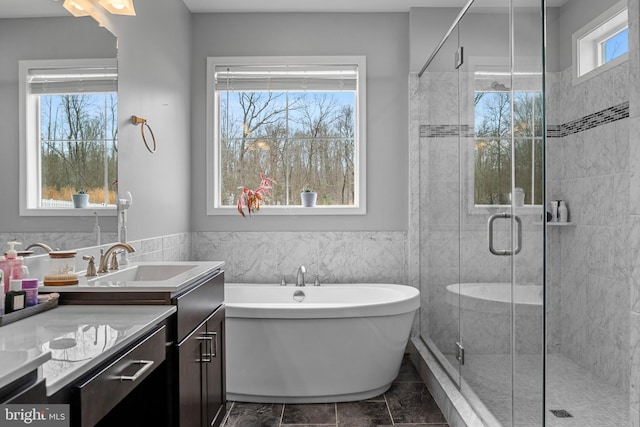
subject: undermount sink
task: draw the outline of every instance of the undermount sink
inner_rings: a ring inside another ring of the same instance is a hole
[[[177,276],[197,267],[197,264],[155,264],[153,265],[137,265],[124,269],[116,271],[89,279],[88,283],[105,281],[116,282],[147,282],[151,281],[155,282],[169,280]]]
[[[85,296],[92,293],[111,292],[124,292],[141,293],[150,292],[175,294],[186,289],[211,273],[222,269],[224,262],[220,261],[149,261],[133,263],[122,267],[118,270],[92,277],[86,277],[83,271],[79,276],[79,281],[78,285],[60,286],[44,286],[39,287],[39,292],[60,292],[65,293],[82,292]]]

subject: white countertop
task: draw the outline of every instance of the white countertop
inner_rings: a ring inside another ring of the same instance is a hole
[[[67,286],[39,286],[39,292],[108,292],[116,290],[120,292],[163,292],[178,293],[195,283],[202,277],[214,271],[223,267],[225,263],[221,261],[185,261],[181,262],[148,262],[132,263],[125,268],[100,276],[89,278],[81,275],[79,284]],[[167,279],[138,279],[120,280],[129,271],[133,272],[137,266],[180,267],[191,267]]]
[[[5,326],[0,327],[0,388],[41,366],[40,373],[46,380],[47,395],[53,394],[110,358],[115,354],[147,333],[155,325],[168,317],[176,311],[176,306],[139,306],[133,305],[87,306],[74,305],[58,307]]]

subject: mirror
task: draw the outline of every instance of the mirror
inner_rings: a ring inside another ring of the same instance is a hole
[[[46,167],[44,149],[38,148],[43,142],[34,149],[35,160],[17,161],[22,158],[20,148],[27,139],[22,135],[27,126],[21,123],[19,113],[20,61],[105,59],[113,58],[117,76],[117,38],[105,28],[101,28],[91,17],[74,18],[63,8],[62,3],[50,0],[4,0],[0,16],[0,109],[0,130],[8,143],[0,147],[0,156],[3,160],[3,166],[0,170],[0,179],[5,183],[12,183],[3,195],[0,212],[3,219],[0,231],[0,242],[15,238],[26,244],[42,241],[53,247],[70,248],[93,246],[100,240],[102,244],[117,240],[117,223],[115,215],[115,205],[117,177],[117,152],[114,147],[117,102],[117,80],[113,81],[112,96],[116,102],[108,106],[110,118],[105,114],[102,121],[112,128],[104,131],[104,136],[96,134],[82,148],[95,147],[79,157],[73,158],[77,165],[94,158],[91,174],[100,176],[97,187],[102,186],[102,194],[90,199],[95,205],[85,209],[73,209],[70,195],[57,194],[54,198],[68,200],[70,214],[56,213],[54,209],[25,215],[22,202],[17,210],[21,194],[31,194],[36,203],[45,198],[44,186],[54,187],[61,191],[65,184],[63,175],[70,175],[78,182],[78,173],[70,165],[71,155],[61,147],[80,148],[77,144],[68,144],[70,132],[47,133],[54,136],[49,147],[61,160]],[[66,179],[66,189],[93,191],[94,184],[87,180],[71,184],[71,179]],[[36,136],[47,134],[43,129],[44,118],[40,114],[36,119],[40,124],[33,132]],[[35,162],[36,174],[27,175],[22,163]],[[29,180],[38,182],[31,185],[39,195],[25,189]],[[101,233],[96,236],[96,210]],[[51,178],[57,169],[61,178]],[[51,126],[61,125],[52,121]],[[41,86],[47,89],[46,81]],[[20,187],[17,177],[21,177]]]

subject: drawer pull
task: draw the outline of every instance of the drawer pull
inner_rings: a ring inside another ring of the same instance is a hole
[[[124,375],[119,378],[121,382],[124,381],[130,381],[134,382],[153,366],[154,362],[153,360],[137,360],[132,363],[137,364],[143,365],[134,375],[130,376],[126,376]]]
[[[203,335],[207,336],[205,337],[210,337],[209,340],[210,340],[211,350],[210,354],[206,354],[205,357],[207,356],[211,358],[216,357],[217,353],[217,332],[205,332]]]
[[[213,358],[217,356],[217,332],[205,332],[201,334],[204,336],[196,338],[200,341],[205,344],[205,350],[203,353],[201,348],[200,359],[196,360],[199,362],[211,363]]]
[[[200,359],[197,359],[198,362],[210,363],[212,361],[211,358],[211,353],[210,349],[212,344],[211,345],[213,338],[210,336],[205,336],[201,337],[198,337],[197,340],[198,340],[205,344],[205,349],[204,353],[201,346],[200,351]],[[207,348],[207,342],[208,343],[208,347],[210,348]]]

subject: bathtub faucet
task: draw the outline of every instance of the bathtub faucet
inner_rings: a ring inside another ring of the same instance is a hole
[[[305,282],[304,275],[306,272],[306,270],[304,266],[302,264],[298,269],[297,273],[296,282],[296,286],[305,286]]]

